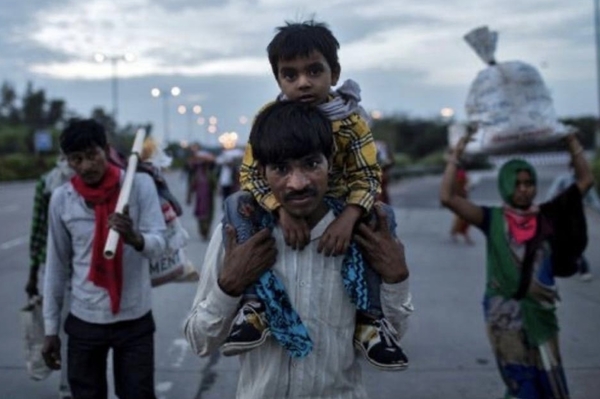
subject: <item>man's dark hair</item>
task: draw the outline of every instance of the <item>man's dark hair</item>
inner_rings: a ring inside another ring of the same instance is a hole
[[[59,140],[61,149],[64,154],[68,154],[73,152],[86,150],[91,147],[98,146],[104,149],[107,147],[107,138],[104,127],[99,123],[92,119],[72,119],[61,133]]]
[[[300,57],[307,57],[315,50],[320,52],[325,57],[333,73],[339,73],[341,69],[338,58],[337,52],[340,47],[339,43],[325,23],[320,23],[313,20],[301,22],[286,22],[286,25],[276,28],[277,33],[267,47],[268,56],[276,80],[278,75],[278,64],[280,60],[287,61]]]
[[[258,114],[252,127],[249,140],[255,160],[261,165],[278,164],[291,159],[298,159],[314,153],[322,153],[328,160],[332,154],[334,145],[331,121],[317,108],[308,104],[294,101],[278,101],[268,106]]]

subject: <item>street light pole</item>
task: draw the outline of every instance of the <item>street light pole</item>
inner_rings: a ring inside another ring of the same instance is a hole
[[[168,94],[164,94],[162,95],[163,103],[163,111],[164,129],[164,133],[165,145],[168,145],[170,138],[170,131],[169,108],[169,99]]]
[[[113,108],[112,113],[115,124],[117,124],[118,110],[118,89],[117,70],[117,66],[118,60],[115,56],[110,58],[112,69],[112,98]]]
[[[169,109],[169,96],[177,97],[181,92],[181,88],[174,86],[167,90],[156,88],[151,89],[151,95],[156,98],[161,96],[163,100],[163,112],[164,134],[163,138],[167,146],[170,139],[170,132]]]
[[[188,106],[181,105],[176,109],[180,115],[187,115],[188,131],[188,139],[187,137],[188,142],[192,142],[193,138],[193,127],[194,123],[193,119],[194,115],[200,115],[202,111],[202,107],[197,104]]]
[[[94,58],[98,63],[102,63],[107,60],[111,63],[111,71],[112,113],[112,117],[116,125],[118,125],[118,82],[117,65],[120,61],[131,62],[135,61],[135,56],[132,54],[112,55],[108,56],[104,54],[100,53],[95,53]]]

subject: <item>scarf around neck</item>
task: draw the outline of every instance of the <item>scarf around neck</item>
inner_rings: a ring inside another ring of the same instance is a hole
[[[359,84],[351,79],[347,79],[337,90],[330,91],[331,100],[317,106],[330,120],[334,121],[343,119],[353,114],[359,114],[365,121],[370,122],[370,118],[368,114],[360,104],[361,98],[360,94],[361,90]],[[278,97],[278,100],[290,100],[285,94],[281,93]]]
[[[308,330],[295,310],[283,284],[272,270],[267,270],[255,284],[256,294],[265,306],[265,311],[273,337],[294,358],[301,358],[306,356],[313,350],[313,342],[309,335]],[[365,263],[357,243],[353,240],[345,256],[342,265],[342,277],[344,286],[351,300],[359,310],[368,310],[370,305],[367,282],[364,276],[365,272]],[[245,200],[242,207],[248,206],[253,210],[249,213],[259,213],[255,222],[259,229],[266,228],[273,229],[276,222],[271,213],[261,212]],[[342,211],[345,205],[337,199],[326,197],[325,202],[337,217]],[[238,235],[238,241],[243,242],[251,237],[250,230],[242,235]],[[239,233],[246,230],[240,228],[234,222],[235,230]]]
[[[533,238],[537,230],[537,217],[539,210],[538,206],[533,206],[526,210],[520,210],[509,206],[506,203],[503,208],[505,221],[507,222],[509,235],[520,245]]]
[[[77,175],[72,178],[71,182],[75,190],[85,201],[94,205],[95,225],[90,270],[87,278],[96,285],[107,290],[111,304],[111,310],[113,314],[119,313],[122,286],[123,272],[122,268],[123,240],[119,239],[114,257],[106,260],[103,255],[104,246],[109,233],[108,216],[115,210],[120,190],[120,169],[109,163],[105,175],[98,186],[92,187],[85,184],[81,178]]]

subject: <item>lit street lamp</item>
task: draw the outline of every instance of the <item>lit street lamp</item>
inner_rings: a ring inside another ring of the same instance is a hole
[[[449,107],[445,107],[440,110],[440,116],[445,119],[447,120],[452,119],[455,114],[455,110]]]
[[[202,107],[196,104],[188,107],[184,105],[178,106],[177,110],[180,115],[188,115],[188,140],[190,143],[193,139],[193,119],[194,115],[199,116],[202,111]]]
[[[226,132],[219,136],[218,140],[222,147],[227,150],[235,148],[236,144],[237,144],[238,136],[236,132]]]
[[[374,120],[378,120],[382,118],[383,117],[383,113],[379,110],[373,110],[372,112],[371,110],[370,117]]]
[[[102,53],[96,53],[94,56],[95,62],[102,63],[106,61],[110,61],[112,68],[111,78],[112,84],[112,116],[116,126],[118,123],[117,118],[118,116],[118,91],[117,68],[117,64],[122,61],[127,62],[131,62],[135,61],[135,55],[128,53],[120,55],[106,55]]]
[[[170,139],[170,133],[169,110],[169,99],[171,96],[176,97],[181,94],[181,89],[175,85],[168,90],[162,90],[158,88],[153,88],[151,91],[151,95],[156,98],[161,97],[163,100],[163,127],[164,131],[163,136],[165,144],[167,146]]]

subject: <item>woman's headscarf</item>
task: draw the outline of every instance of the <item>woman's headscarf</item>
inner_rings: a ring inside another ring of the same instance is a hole
[[[523,243],[530,239],[535,235],[537,228],[537,217],[538,207],[532,207],[527,210],[523,210],[515,209],[512,202],[513,195],[516,189],[517,174],[521,171],[525,171],[529,173],[535,185],[537,181],[536,172],[532,165],[525,161],[520,159],[514,159],[505,163],[501,168],[498,177],[498,188],[505,203],[504,210],[504,216],[507,223],[510,235],[519,243]]]
[[[498,175],[498,188],[501,196],[505,203],[513,207],[512,198],[516,188],[517,174],[521,171],[528,171],[535,185],[537,182],[537,177],[536,172],[533,166],[527,162],[521,159],[514,159],[505,163],[501,168]]]

